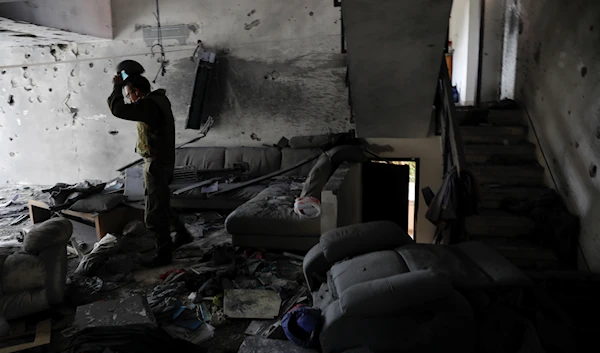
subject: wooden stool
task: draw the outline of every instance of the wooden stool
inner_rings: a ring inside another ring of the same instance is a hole
[[[51,319],[47,319],[37,323],[35,330],[26,331],[26,322],[23,320],[18,321],[13,325],[11,325],[13,329],[10,336],[0,338],[0,353],[8,353],[17,352],[49,344],[51,340]]]

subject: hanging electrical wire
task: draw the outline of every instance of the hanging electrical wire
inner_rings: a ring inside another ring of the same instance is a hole
[[[166,66],[167,62],[166,58],[163,44],[162,39],[162,31],[160,18],[159,1],[160,0],[156,0],[156,13],[154,14],[157,20],[157,25],[158,43],[151,46],[151,51],[153,58],[155,54],[154,47],[157,46],[160,48],[160,56],[161,54],[160,63],[160,67],[156,74],[154,79],[152,82],[155,84],[160,73],[163,77],[166,73]]]
[[[191,57],[190,58],[191,61],[195,61],[196,59],[196,55],[199,51],[203,51],[204,49],[204,48],[203,44],[201,40],[198,40],[197,42],[197,46],[194,51]]]

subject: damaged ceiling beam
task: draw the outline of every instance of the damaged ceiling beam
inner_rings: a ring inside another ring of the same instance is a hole
[[[14,1],[8,2],[0,1],[0,46],[43,45],[70,42],[86,42],[113,39],[112,13],[110,0],[80,1],[75,2],[68,0],[31,0],[29,1]]]
[[[26,46],[45,45],[53,45],[59,43],[69,43],[73,42],[80,43],[100,41],[106,40],[95,37],[43,26],[25,22],[12,20],[7,18],[0,17],[0,47]]]

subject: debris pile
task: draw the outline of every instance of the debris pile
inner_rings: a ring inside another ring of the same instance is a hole
[[[181,215],[186,227],[193,235],[194,240],[173,252],[176,259],[172,265],[157,269],[143,269],[138,264],[141,259],[153,253],[153,236],[140,221],[129,222],[120,234],[108,234],[76,258],[77,263],[68,274],[70,303],[78,305],[75,324],[62,334],[72,340],[91,328],[101,329],[110,334],[105,326],[123,326],[131,314],[146,319],[175,339],[202,346],[226,346],[236,350],[247,335],[271,338],[287,339],[281,326],[285,314],[300,303],[310,304],[307,289],[303,284],[302,256],[286,253],[271,253],[258,249],[243,249],[232,247],[230,236],[224,231],[224,216],[214,211]]]

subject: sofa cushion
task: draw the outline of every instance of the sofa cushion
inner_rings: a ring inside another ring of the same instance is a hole
[[[323,234],[320,240],[320,244],[324,255],[330,263],[334,263],[342,260],[346,258],[368,253],[392,249],[401,246],[414,243],[414,240],[403,230],[396,224],[390,221],[376,221],[372,222],[351,225],[334,229]]]
[[[329,134],[323,134],[321,135],[297,136],[292,137],[289,142],[290,147],[296,149],[316,148],[320,147],[324,147],[332,143],[337,138],[333,135]]]
[[[249,177],[254,178],[268,174],[279,170],[281,165],[281,153],[277,148],[271,147],[233,147],[225,149],[225,168],[233,168],[236,163],[248,163],[249,167]]]
[[[236,200],[247,201],[256,196],[268,186],[268,182],[264,182],[245,187],[231,192],[218,195],[212,198],[208,198],[206,193],[203,193],[201,187],[189,191],[179,195],[173,195],[172,198],[194,198],[212,200],[221,200],[225,199],[230,200]],[[239,183],[224,184],[226,183],[219,183],[219,190],[225,190],[234,187]],[[170,188],[174,190],[178,188],[174,187]]]
[[[115,208],[123,202],[125,198],[123,194],[95,194],[79,200],[68,208],[72,211],[88,213],[102,213],[107,212]]]
[[[43,261],[40,257],[27,254],[17,253],[7,257],[4,262],[1,273],[1,289],[4,294],[13,293],[40,288],[44,288],[46,281],[46,273]]]
[[[350,287],[357,284],[401,274],[409,271],[401,256],[393,250],[385,250],[387,251],[372,252],[341,262],[333,266],[330,271],[330,283],[332,283],[336,292],[340,295],[346,291]]]
[[[10,320],[41,312],[47,310],[49,307],[49,303],[47,297],[47,289],[34,289],[36,290],[31,290],[0,296],[0,315],[4,317],[5,319]]]
[[[493,284],[490,278],[471,260],[457,248],[437,245],[415,244],[402,246],[396,249],[396,250],[404,260],[410,271],[417,271],[430,269],[448,276],[454,285],[459,288],[479,288],[489,286]]]
[[[254,198],[242,205],[232,212],[226,220],[227,231],[231,234],[265,235],[274,236],[320,236],[320,217],[312,219],[304,219],[293,212],[295,198],[299,196],[300,190],[290,190],[290,182],[276,182],[261,192]]]
[[[298,149],[286,148],[281,151],[282,158],[281,163],[281,169],[284,169],[292,167],[302,161],[307,159],[321,154],[322,152],[319,148],[303,149]],[[316,158],[315,160],[304,165],[298,168],[288,172],[284,174],[285,176],[306,177],[315,164],[316,162]]]
[[[223,169],[225,164],[225,147],[189,147],[187,148],[181,148],[176,150],[176,157],[175,166],[193,166],[200,170],[206,170]]]

